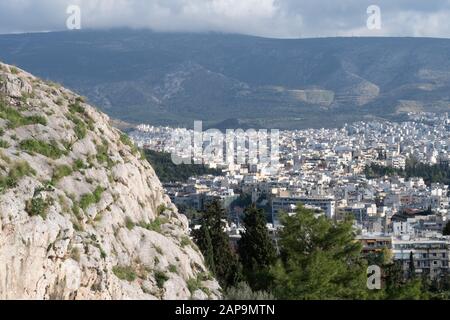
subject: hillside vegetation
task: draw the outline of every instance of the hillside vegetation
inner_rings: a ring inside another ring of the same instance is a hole
[[[154,169],[161,182],[165,183],[174,182],[185,182],[191,177],[195,177],[203,175],[211,175],[218,176],[223,175],[222,171],[217,169],[211,169],[203,165],[197,165],[193,164],[189,165],[185,164],[177,165],[174,164],[169,153],[163,153],[151,150],[145,150],[146,157]]]

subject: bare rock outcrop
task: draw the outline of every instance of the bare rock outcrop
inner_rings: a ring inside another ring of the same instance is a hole
[[[166,195],[153,169],[125,135],[111,126],[109,118],[84,102],[83,98],[56,84],[42,81],[21,70],[4,64],[0,65],[0,299],[216,299],[220,297],[220,286],[208,273],[201,254],[188,235],[186,218],[178,214],[177,210]]]

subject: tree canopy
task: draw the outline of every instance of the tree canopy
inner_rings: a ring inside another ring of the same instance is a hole
[[[295,215],[284,215],[281,219],[283,227],[279,241],[281,253],[280,259],[272,271],[274,278],[274,292],[277,297],[283,299],[364,299],[367,295],[367,289],[366,285],[367,277],[367,263],[361,256],[362,246],[355,239],[351,220],[337,223],[330,220],[324,216],[316,217],[313,211],[299,206]]]

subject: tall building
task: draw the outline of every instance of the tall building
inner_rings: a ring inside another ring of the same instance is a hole
[[[393,248],[393,256],[394,260],[401,261],[405,275],[409,269],[411,251],[413,254],[415,271],[417,275],[426,275],[432,279],[436,279],[448,273],[449,263],[449,243],[447,240],[435,239],[426,239],[400,240],[394,239],[392,244]]]
[[[272,216],[274,225],[279,225],[279,214],[282,212],[291,212],[293,208],[300,204],[315,207],[323,210],[325,214],[328,218],[333,219],[335,216],[336,200],[332,197],[316,197],[299,196],[295,197],[277,197],[272,199]]]

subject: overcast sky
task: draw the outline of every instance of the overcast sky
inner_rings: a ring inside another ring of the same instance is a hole
[[[67,18],[66,10],[68,5],[74,4],[80,6],[82,28],[134,27],[139,28],[146,27],[159,31],[213,31],[239,33],[279,38],[328,36],[413,36],[450,37],[450,0],[293,0],[0,0],[0,33],[30,32],[64,30]],[[371,5],[377,5],[381,10],[381,30],[371,30],[367,29],[367,8]]]

